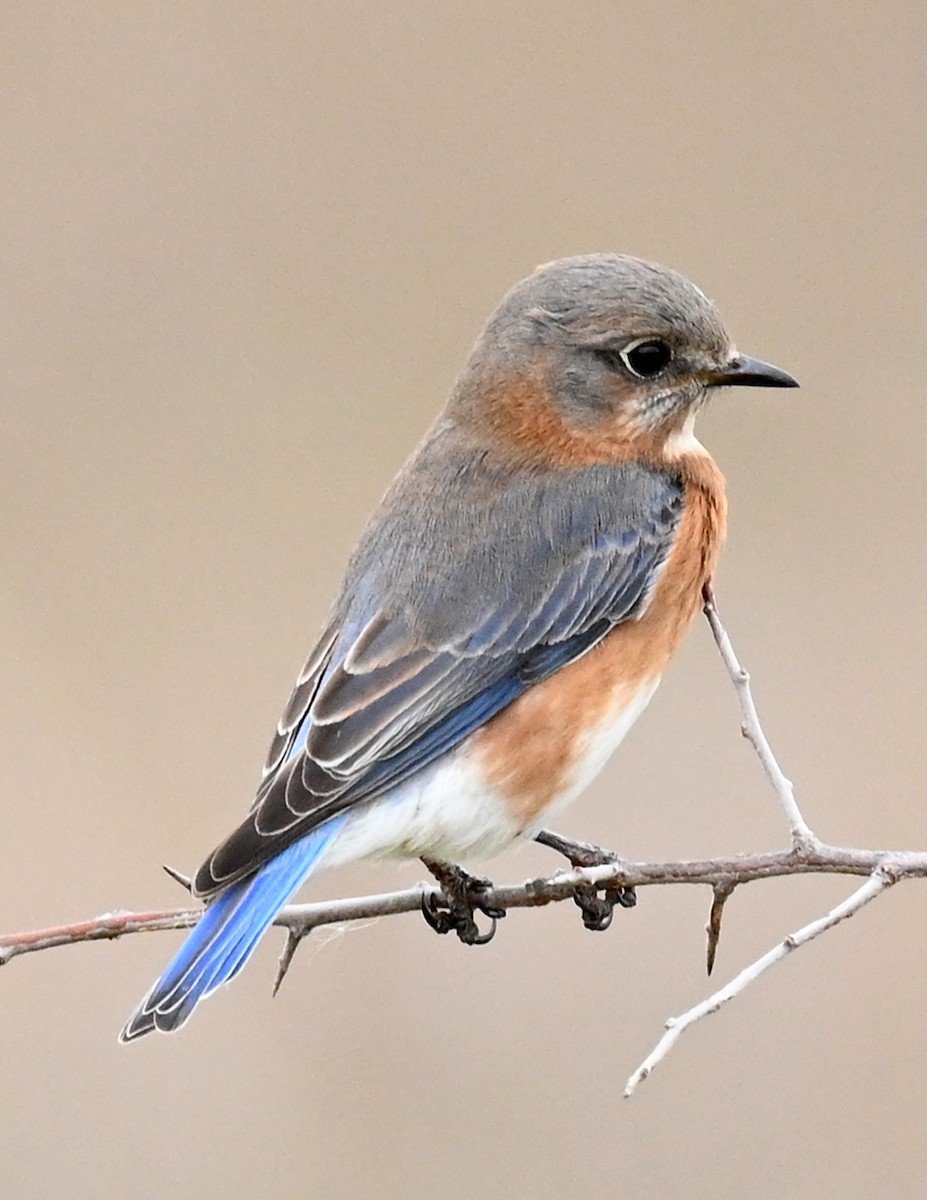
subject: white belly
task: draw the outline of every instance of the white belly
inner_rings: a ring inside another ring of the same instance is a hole
[[[521,833],[501,798],[487,788],[482,772],[463,749],[451,752],[382,797],[356,810],[324,856],[325,868],[364,858],[394,857],[414,859],[423,855],[446,861],[493,857],[510,844]]]
[[[548,820],[551,814],[562,809],[580,794],[596,776],[643,711],[659,684],[659,678],[641,687],[629,703],[625,697],[617,700],[594,730],[588,732],[558,796],[527,826],[515,816],[503,793],[489,784],[476,756],[468,752],[466,743],[372,803],[358,807],[325,853],[320,866],[331,867],[366,858],[416,858],[424,855],[443,861],[457,862],[494,857],[521,836],[532,837]]]

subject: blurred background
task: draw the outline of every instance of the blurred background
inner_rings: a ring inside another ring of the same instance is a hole
[[[657,259],[691,276],[717,301],[740,347],[795,372],[802,392],[731,391],[701,420],[700,433],[729,476],[732,526],[717,593],[737,649],[751,669],[767,729],[813,826],[831,841],[916,848],[927,844],[923,789],[927,586],[924,387],[927,16],[922,4],[495,2],[58,3],[12,0],[2,6],[0,581],[0,796],[0,927],[10,932],[101,913],[184,903],[160,863],[191,870],[247,808],[272,728],[368,512],[441,403],[483,320],[512,282],[553,256],[613,248]],[[510,915],[491,946],[471,951],[403,916],[305,945],[278,999],[269,996],[281,935],[271,935],[237,984],[208,1003],[181,1036],[117,1048],[116,1032],[181,937],[162,933],[19,958],[0,973],[0,1168],[8,1197],[441,1197],[815,1197],[924,1196],[927,888],[910,882],[786,963],[686,1039],[630,1103],[619,1100],[625,1078],[657,1039],[665,1018],[704,997],[704,890],[647,889],[605,936],[585,933],[574,906]],[[701,620],[644,720],[561,829],[643,859],[769,849],[785,844],[784,819],[741,737],[734,693]],[[830,877],[752,885],[732,900],[716,969],[717,983],[855,887]],[[327,874],[306,895],[354,894],[413,883],[424,869],[410,864]],[[498,881],[516,881],[560,866],[548,852],[528,847],[488,866]]]

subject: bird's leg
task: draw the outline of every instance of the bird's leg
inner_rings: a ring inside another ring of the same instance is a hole
[[[493,885],[488,879],[472,876],[459,867],[423,856],[421,860],[442,888],[446,901],[446,908],[431,893],[423,896],[422,911],[427,923],[440,935],[454,931],[462,943],[469,945],[484,945],[495,935],[497,921],[506,915],[504,909],[488,906],[483,899]],[[481,933],[474,919],[475,910],[490,918],[492,923],[488,931]]]
[[[581,910],[584,926],[591,931],[603,931],[609,927],[612,921],[615,906],[630,908],[636,904],[636,890],[630,886],[614,885],[606,887],[602,896],[594,886],[588,885],[577,889],[574,895],[574,901]],[[547,830],[542,830],[534,838],[539,843],[567,857],[573,867],[581,868],[619,863],[623,860],[612,852],[588,843],[574,841]]]

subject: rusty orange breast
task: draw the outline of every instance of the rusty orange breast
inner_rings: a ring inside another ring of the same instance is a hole
[[[592,779],[646,704],[700,605],[702,586],[712,576],[725,533],[726,508],[722,475],[704,451],[680,459],[677,465],[685,481],[685,503],[673,545],[642,617],[620,623],[593,650],[525,693],[474,734],[471,745],[492,788],[508,806],[521,828],[531,827],[550,804],[570,799]]]

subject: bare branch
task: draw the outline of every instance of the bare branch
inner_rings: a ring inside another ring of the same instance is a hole
[[[793,785],[780,768],[761,726],[750,686],[750,676],[737,659],[730,638],[721,622],[710,583],[706,583],[703,590],[704,611],[722,658],[733,681],[740,705],[743,719],[742,733],[750,741],[788,819],[793,845],[815,846],[817,838],[805,820],[795,799]]]
[[[792,850],[715,859],[665,862],[628,862],[561,871],[549,877],[528,880],[523,884],[493,887],[484,894],[487,906],[510,909],[539,907],[569,899],[581,888],[636,887],[683,884],[701,885],[727,890],[759,880],[803,874],[836,874],[867,877],[880,870],[890,870],[895,879],[927,877],[927,852],[861,850],[820,844],[814,851]],[[128,934],[193,927],[201,915],[202,909],[183,908],[150,912],[120,912],[70,924],[28,932],[0,936],[0,966],[19,955],[60,946],[101,939],[113,940]],[[430,894],[441,900],[440,890],[426,883],[389,893],[286,906],[274,921],[300,938],[318,927],[410,912],[419,913],[423,895]]]
[[[52,948],[58,946],[97,940],[113,940],[126,934],[192,927],[198,922],[202,911],[173,909],[148,912],[119,912],[107,914],[89,920],[22,933],[0,936],[0,966],[18,955]]]
[[[744,969],[725,986],[678,1017],[670,1017],[665,1024],[665,1032],[654,1049],[629,1078],[624,1093],[624,1097],[630,1097],[638,1086],[667,1055],[681,1036],[691,1025],[716,1012],[775,964],[783,959],[792,951],[809,942],[842,921],[852,916],[897,880],[887,867],[877,869],[860,887],[823,917],[811,922],[784,939],[759,959]]]

